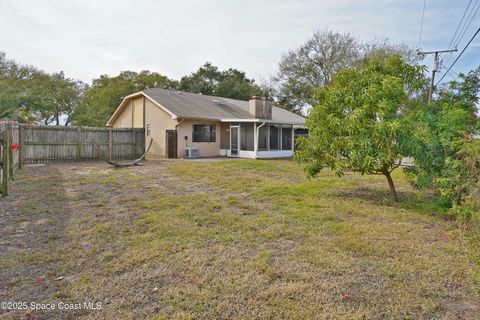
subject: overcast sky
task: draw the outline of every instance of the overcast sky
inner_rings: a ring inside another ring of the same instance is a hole
[[[8,58],[34,65],[49,72],[64,71],[67,76],[90,83],[92,79],[102,74],[115,75],[124,70],[147,70],[159,72],[171,78],[177,79],[195,70],[207,60],[222,68],[234,67],[247,72],[247,76],[260,80],[269,78],[275,71],[282,53],[298,46],[312,35],[313,31],[327,28],[338,31],[351,33],[363,40],[383,39],[387,38],[392,42],[418,46],[423,0],[296,0],[244,0],[240,1],[218,0],[185,1],[123,0],[87,0],[79,1],[57,0],[0,0],[0,51],[6,52]],[[446,49],[469,0],[427,0],[421,46],[425,50]],[[480,64],[480,35],[453,68],[454,72],[467,71]],[[480,15],[477,15],[461,43],[462,48],[480,25]],[[430,67],[432,61],[428,59],[424,61]]]

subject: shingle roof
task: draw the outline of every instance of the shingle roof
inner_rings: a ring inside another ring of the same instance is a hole
[[[218,120],[241,120],[256,119],[249,112],[249,102],[247,101],[218,97],[173,90],[154,88],[143,90],[144,94],[166,109],[178,118],[194,118]],[[287,110],[273,106],[272,109],[272,122],[288,123],[295,124],[304,124],[305,120],[304,118]]]

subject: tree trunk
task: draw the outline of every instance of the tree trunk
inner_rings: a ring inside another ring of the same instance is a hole
[[[395,187],[393,180],[389,171],[387,170],[382,173],[386,176],[390,188],[390,192],[391,192],[393,199],[394,197],[395,202],[398,202],[398,198]]]

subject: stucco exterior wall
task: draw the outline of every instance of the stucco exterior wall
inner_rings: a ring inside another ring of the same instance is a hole
[[[199,153],[201,157],[213,157],[221,155],[221,150],[223,150],[222,155],[228,155],[230,151],[230,123],[222,123],[217,120],[185,119],[172,119],[171,114],[165,111],[155,103],[148,98],[142,96],[138,97],[134,96],[136,98],[131,98],[122,105],[123,109],[115,114],[116,119],[110,124],[116,128],[129,128],[133,127],[138,128],[145,128],[145,142],[147,147],[153,137],[153,143],[147,158],[163,158],[167,156],[166,147],[166,130],[177,130],[177,158],[185,158],[185,147],[194,147],[199,149]],[[292,155],[289,149],[290,153],[284,152],[276,154],[266,152],[255,154],[254,149],[254,145],[255,128],[254,123],[245,122],[240,124],[240,131],[241,141],[239,155],[247,157],[280,157]],[[193,142],[192,137],[194,124],[203,125],[215,125],[215,142]],[[260,138],[266,134],[265,142],[268,142],[269,136],[267,128],[271,125],[265,125],[261,130],[264,134],[260,134]],[[259,152],[262,151],[262,143],[259,146]],[[288,151],[286,150],[276,150],[279,151]]]
[[[133,127],[138,128],[143,128],[143,118],[144,120],[143,113],[143,97],[139,97],[131,100],[130,103],[132,107],[133,119]]]
[[[170,115],[160,108],[147,98],[145,100],[145,124],[146,144],[150,143],[150,138],[154,139],[149,153],[146,158],[161,158],[166,157],[166,130],[174,129],[177,124],[177,120],[172,119]],[[147,135],[147,130],[149,126],[150,136]]]
[[[200,120],[190,120],[186,120],[178,125],[177,129],[178,145],[178,158],[185,158],[185,149],[186,145],[189,147],[195,147],[199,149],[200,157],[212,157],[220,155],[220,143],[221,127],[220,122],[216,122]],[[215,142],[201,142],[193,143],[192,140],[193,124],[215,125],[215,131],[216,137]],[[187,141],[185,141],[185,136],[187,136]]]
[[[115,128],[128,128],[132,127],[132,105],[129,103],[124,109],[118,117],[113,124],[114,129]]]

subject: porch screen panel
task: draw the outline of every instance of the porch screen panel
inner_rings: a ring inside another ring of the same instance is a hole
[[[240,149],[242,150],[246,150],[247,148],[247,129],[245,125],[243,123],[240,127]]]
[[[229,149],[230,147],[230,124],[228,123],[221,123],[220,128],[220,148],[223,149]]]
[[[289,127],[282,127],[282,150],[292,150],[292,129]]]
[[[252,123],[242,123],[240,126],[240,136],[241,134],[240,141],[240,146],[241,150],[252,151],[254,150],[254,124]]]
[[[270,125],[270,150],[277,150],[281,148],[280,143],[281,127],[280,127],[276,125]]]
[[[268,131],[267,126],[266,124],[258,129],[258,150],[266,150],[268,149],[267,142],[267,135]]]

